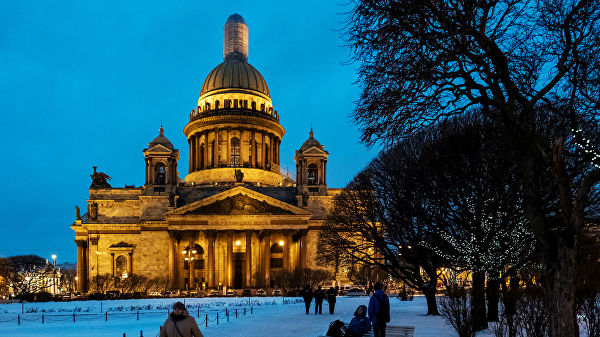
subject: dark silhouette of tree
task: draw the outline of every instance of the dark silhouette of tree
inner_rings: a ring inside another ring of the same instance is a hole
[[[580,240],[585,223],[590,191],[597,187],[600,176],[600,157],[597,143],[588,141],[599,126],[600,84],[600,2],[596,0],[484,1],[457,1],[411,0],[385,1],[357,0],[350,15],[346,32],[349,45],[359,66],[359,81],[362,91],[354,116],[362,131],[362,140],[368,144],[379,141],[392,144],[451,116],[463,114],[475,108],[496,123],[504,132],[517,154],[515,158],[524,179],[523,204],[528,219],[541,247],[545,300],[550,316],[549,332],[551,337],[578,337],[575,264]],[[539,127],[538,113],[541,108],[562,121],[571,128],[568,134],[559,133],[548,141]],[[545,213],[543,182],[549,178],[553,179],[556,189],[552,190],[559,206],[556,213]],[[569,172],[568,153],[575,154],[583,169],[576,174]]]

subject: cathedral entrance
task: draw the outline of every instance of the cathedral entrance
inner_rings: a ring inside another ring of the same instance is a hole
[[[244,275],[244,271],[245,253],[234,253],[233,256],[233,267],[234,271],[233,276],[233,287],[236,289],[241,289],[243,286]]]

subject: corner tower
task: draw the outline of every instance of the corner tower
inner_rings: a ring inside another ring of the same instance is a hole
[[[314,134],[311,127],[308,139],[303,144],[300,149],[295,152],[297,188],[300,195],[327,195],[326,172],[327,158],[329,154],[319,142],[314,138]]]
[[[233,14],[228,19],[224,27],[223,54],[224,61],[209,73],[202,86],[196,109],[192,110],[189,122],[184,129],[184,133],[188,139],[189,149],[189,173],[185,179],[186,183],[199,184],[232,183],[238,181],[240,174],[236,175],[236,169],[243,173],[243,182],[251,184],[273,186],[281,185],[283,179],[280,170],[280,143],[285,131],[279,122],[278,112],[274,110],[266,82],[258,70],[248,63],[248,27],[240,14]]]
[[[162,124],[159,130],[159,134],[152,142],[148,144],[148,148],[143,150],[145,158],[145,189],[147,193],[169,193],[173,192],[178,182],[177,162],[179,158],[179,154],[178,150],[174,148],[172,144],[164,135],[164,130]]]

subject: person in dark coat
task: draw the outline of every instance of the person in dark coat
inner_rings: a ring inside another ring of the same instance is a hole
[[[331,288],[326,292],[329,309],[330,314],[333,314],[335,306],[337,293],[335,289],[333,287],[329,287]]]
[[[304,290],[302,292],[302,296],[304,300],[306,311],[307,316],[309,313],[310,306],[313,298],[313,293],[310,287],[311,286],[306,285]]]
[[[374,335],[376,337],[385,337],[386,333],[386,326],[387,322],[380,321],[377,317],[377,315],[381,308],[383,302],[387,307],[390,311],[389,300],[387,295],[383,292],[381,283],[377,282],[374,286],[374,292],[372,297],[370,298],[368,310],[368,316],[372,324]]]
[[[161,337],[203,337],[203,336],[194,318],[189,315],[184,304],[180,302],[177,302],[172,305],[173,311],[169,316],[169,317],[161,327],[159,335]]]
[[[323,290],[322,291],[321,286],[318,286],[318,288],[314,293],[313,295],[315,300],[315,314],[322,314],[322,307],[323,299],[325,298],[325,294]]]
[[[366,317],[367,309],[366,305],[361,305],[355,310],[354,316],[349,324],[346,332],[345,337],[361,337],[371,329],[371,324],[370,320]]]

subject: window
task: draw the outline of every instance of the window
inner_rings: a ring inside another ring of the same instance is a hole
[[[128,272],[127,267],[127,259],[125,256],[121,255],[117,257],[116,262],[116,272],[117,276],[121,277],[122,276]]]
[[[251,104],[251,108],[252,110],[256,110],[256,102],[252,101]]]
[[[283,245],[278,244],[280,243],[276,243],[271,246],[271,253],[274,254],[279,254],[283,253]]]
[[[160,185],[164,185],[166,182],[166,169],[164,164],[162,163],[158,163],[155,167],[156,174],[155,177],[155,184]]]
[[[317,165],[313,163],[313,164],[308,165],[307,173],[308,179],[308,184],[311,185],[317,185],[318,183],[318,172]]]
[[[231,166],[238,167],[240,166],[240,139],[234,136],[231,140]]]
[[[264,149],[265,158],[265,162],[268,166],[269,162],[269,158],[270,160],[269,155],[269,145],[267,144],[265,144]]]
[[[281,258],[271,258],[270,265],[271,268],[283,268],[283,259]]]
[[[217,100],[215,102],[215,109],[219,109],[220,107],[220,102],[221,101]]]
[[[199,162],[200,169],[204,168],[204,159],[205,161],[204,155],[205,150],[204,152],[205,147],[203,143],[200,147],[199,154]]]

